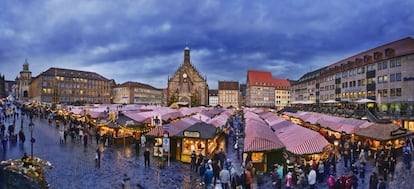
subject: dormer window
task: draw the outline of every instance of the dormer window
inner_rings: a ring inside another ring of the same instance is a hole
[[[364,58],[364,62],[366,63],[370,60],[370,56],[369,55],[365,55]]]
[[[374,59],[377,60],[381,58],[381,52],[375,52],[374,55]]]
[[[388,57],[393,55],[394,51],[395,50],[391,48],[387,48],[386,50],[385,48],[385,56]]]

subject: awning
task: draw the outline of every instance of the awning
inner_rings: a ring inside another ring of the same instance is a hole
[[[380,141],[387,141],[395,139],[404,138],[411,136],[413,133],[394,124],[383,124],[375,123],[375,124],[371,126],[366,128],[362,128],[354,134],[361,136],[368,138],[369,138]]]
[[[268,125],[260,118],[252,118],[251,120],[247,120],[246,124],[245,133],[246,133],[244,145],[244,151],[247,152],[253,152],[268,151],[281,149],[285,147],[284,145],[272,131]],[[257,119],[258,120],[253,120],[253,119]]]

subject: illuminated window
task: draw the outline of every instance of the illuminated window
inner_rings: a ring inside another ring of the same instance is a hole
[[[260,152],[262,153],[252,153],[252,157],[251,155],[252,161],[254,163],[262,163],[264,160],[264,153]]]

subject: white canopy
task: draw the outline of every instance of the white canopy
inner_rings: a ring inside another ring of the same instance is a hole
[[[327,104],[338,103],[338,101],[334,100],[330,99],[332,100],[328,100],[321,103],[323,103]]]
[[[372,103],[377,101],[375,101],[370,99],[364,98],[365,99],[361,99],[354,102],[358,103],[362,103],[360,104],[365,103]]]

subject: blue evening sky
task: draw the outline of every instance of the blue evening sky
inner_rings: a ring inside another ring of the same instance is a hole
[[[334,63],[357,53],[406,37],[414,37],[414,1],[404,0],[349,0],[345,1],[315,0],[287,0],[265,1],[240,0],[222,1],[208,0],[168,1],[146,0],[76,0],[1,0],[0,5],[0,74],[5,75],[7,80],[15,80],[26,57],[34,77],[51,67],[74,69],[96,72],[119,83],[134,81],[150,84],[158,88],[166,88],[168,76],[172,76],[183,61],[183,50],[187,41],[191,50],[191,60],[203,76],[207,76],[210,89],[217,88],[217,80],[246,82],[247,70],[271,71],[274,77],[297,80],[307,72]]]

